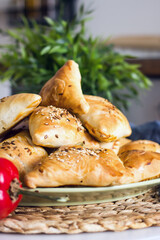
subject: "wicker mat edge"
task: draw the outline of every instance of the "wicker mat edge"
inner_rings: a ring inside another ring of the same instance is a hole
[[[113,202],[97,204],[65,207],[19,207],[8,217],[0,221],[0,232],[7,233],[35,234],[41,233],[50,234],[58,234],[63,233],[72,234],[86,232],[101,232],[110,230],[111,231],[122,231],[128,229],[137,229],[149,227],[154,226],[160,226],[160,206],[159,197],[156,190],[152,190],[145,194],[125,200]]]

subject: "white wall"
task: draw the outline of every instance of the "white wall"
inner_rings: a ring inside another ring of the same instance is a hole
[[[160,0],[86,0],[78,0],[77,8],[83,3],[85,3],[85,6],[90,9],[94,9],[94,11],[91,16],[92,16],[92,20],[88,22],[87,26],[89,33],[91,33],[95,36],[101,36],[104,38],[111,36],[137,34],[160,34]]]
[[[0,9],[2,10],[6,10],[6,9],[9,5],[11,2],[11,0],[0,0]]]
[[[10,86],[9,81],[7,81],[3,83],[0,82],[0,98],[7,96],[11,95],[10,94]]]
[[[139,99],[131,101],[131,106],[128,112],[125,112],[125,114],[130,122],[132,122],[136,124],[141,124],[147,122],[156,120],[160,120],[160,77],[159,79],[155,79],[152,81],[153,85],[151,89],[146,91],[141,91],[139,98]]]

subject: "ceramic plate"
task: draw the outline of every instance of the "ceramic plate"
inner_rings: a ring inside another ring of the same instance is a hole
[[[141,182],[116,186],[106,187],[69,187],[47,188],[41,188],[31,189],[25,188],[21,191],[23,194],[23,198],[19,206],[62,206],[73,205],[90,204],[106,202],[119,200],[128,198],[142,194],[146,192],[153,187],[160,184],[160,178],[156,179]]]

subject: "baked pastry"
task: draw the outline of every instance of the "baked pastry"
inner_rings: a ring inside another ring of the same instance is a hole
[[[125,170],[122,162],[112,150],[102,149],[93,149],[85,148],[81,146],[76,146],[72,147],[64,147],[60,148],[56,151],[48,156],[42,163],[32,171],[26,174],[25,179],[25,183],[29,188],[44,187],[55,187],[67,185],[73,185],[96,186],[106,186],[116,184],[118,180],[118,178],[122,176]]]
[[[122,113],[120,110],[119,110],[107,100],[103,98],[95,96],[91,96],[85,95],[85,98],[88,103],[90,107],[89,112],[85,114],[80,114],[78,115],[83,124],[92,136],[93,136],[97,139],[102,142],[111,142],[116,140],[122,137],[129,136],[131,133],[131,129],[129,123],[127,119]]]
[[[110,149],[112,150],[117,154],[118,154],[120,143],[120,142],[121,141],[117,140],[113,142],[102,142],[98,141],[86,131],[85,130],[84,136],[84,140],[82,146],[84,147],[98,149],[96,148],[104,149],[102,148],[106,149]]]
[[[128,143],[132,142],[132,140],[124,137],[123,137],[119,139],[119,148],[120,148],[124,145]]]
[[[41,96],[40,96],[36,94],[24,93],[20,93],[22,94],[17,94],[7,97],[0,99],[0,135],[1,135],[8,130],[18,123],[19,121],[23,119],[27,116],[40,104],[41,100]]]
[[[121,141],[117,140],[113,142],[99,142],[99,146],[100,148],[109,149],[113,150],[116,154],[118,154],[120,142]]]
[[[148,140],[136,140],[138,141],[133,141],[128,143],[124,145],[119,149],[119,153],[118,153],[119,155],[124,152],[132,150],[136,150],[151,151],[160,153],[160,145],[158,143]]]
[[[43,87],[40,92],[40,94],[42,97],[42,101],[41,105],[46,106],[52,105],[57,107],[64,108],[65,108],[74,113],[78,113],[80,114],[87,113],[89,110],[89,106],[84,97],[81,88],[81,76],[79,71],[78,64],[73,61],[74,60],[68,60],[58,71]]]
[[[91,148],[95,148],[95,149],[99,148],[102,149],[100,148],[105,149],[110,149],[112,150],[117,154],[119,150],[119,140],[117,140],[113,142],[100,142],[95,139],[87,132],[84,135],[84,140],[82,146],[84,147]]]
[[[90,148],[96,148],[94,149],[100,148],[100,142],[98,141],[93,137],[85,130],[84,133],[84,138],[82,144],[83,147]]]
[[[120,154],[119,156],[120,158],[123,162],[126,169],[126,173],[120,178],[119,177],[120,184],[123,184],[137,182],[147,180],[154,178],[156,178],[160,176],[160,153],[148,151],[138,150],[133,150],[129,151],[126,151]]]
[[[18,169],[20,176],[21,180],[23,180],[23,177],[25,173],[32,170],[35,165],[41,160],[48,156],[47,152],[41,147],[36,146],[32,143],[31,139],[27,130],[26,130],[19,133],[13,137],[7,139],[0,143],[0,157],[5,158],[13,162]]]
[[[84,128],[81,123],[79,119],[75,116],[74,116],[65,109],[53,107],[54,106],[43,107],[45,106],[41,106],[37,108],[36,108],[29,118],[29,128],[33,143],[37,145],[53,148],[56,148],[61,146],[82,144],[84,140]]]

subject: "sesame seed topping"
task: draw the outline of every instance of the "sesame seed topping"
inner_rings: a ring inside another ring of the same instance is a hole
[[[61,148],[54,152],[49,155],[49,159],[51,160],[55,160],[54,159],[61,162],[69,164],[73,164],[74,163],[70,160],[70,156],[71,157],[73,153],[74,154],[75,160],[76,163],[80,163],[78,162],[83,161],[83,156],[93,156],[98,159],[99,157],[100,152],[106,152],[106,150],[98,149],[86,148],[78,146],[79,147],[69,147]]]
[[[79,127],[78,126],[77,131],[81,131],[81,128]]]
[[[43,118],[43,115],[45,120],[44,125],[55,124],[55,120],[56,121],[63,119],[69,122],[73,121],[72,122],[72,123],[77,125],[77,131],[84,131],[84,127],[83,127],[81,122],[76,116],[76,115],[70,113],[67,109],[59,108],[58,108],[54,106],[50,105],[51,106],[43,107],[39,107],[36,111],[35,109],[35,114],[36,114],[40,113]],[[73,122],[74,120],[75,122],[75,123]]]

